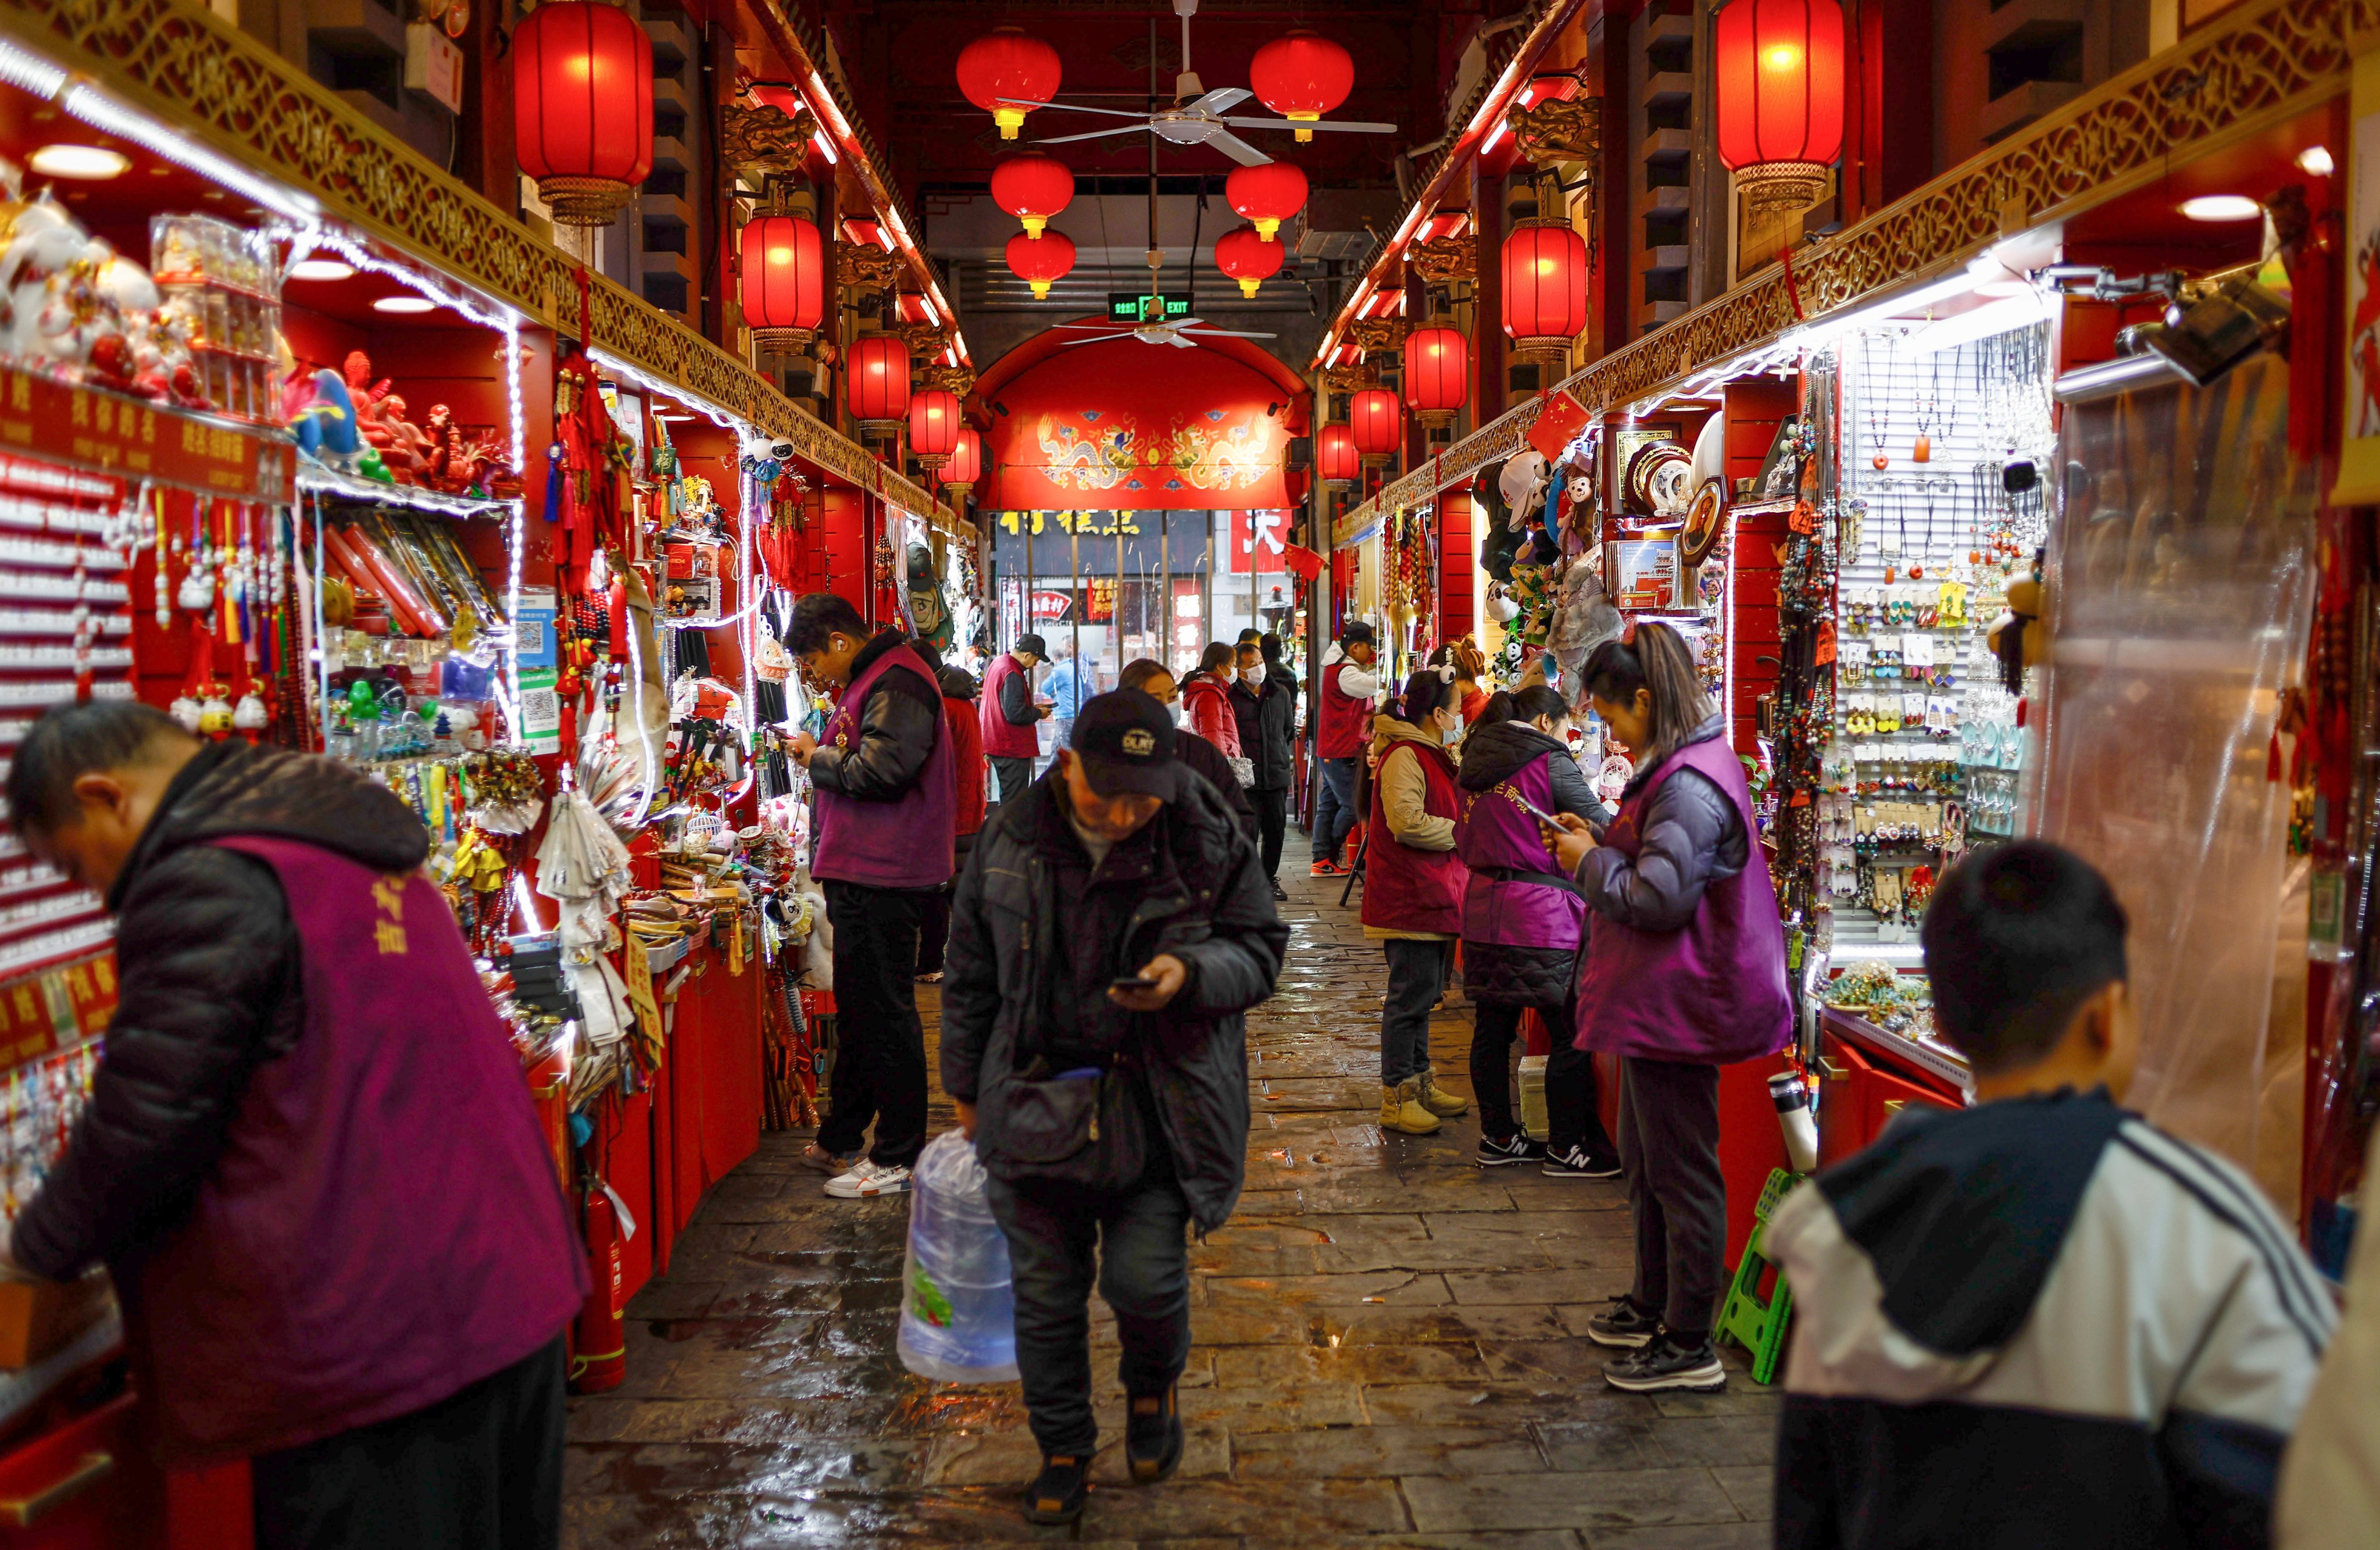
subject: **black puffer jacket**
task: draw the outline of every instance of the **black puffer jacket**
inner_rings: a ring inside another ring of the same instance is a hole
[[[1265,682],[1256,690],[1235,679],[1229,693],[1239,727],[1243,751],[1255,763],[1254,788],[1269,790],[1289,788],[1296,784],[1292,745],[1298,685],[1278,664],[1268,664]]]
[[[1697,771],[1680,770],[1664,782],[1643,820],[1641,847],[1633,860],[1615,849],[1598,848],[1587,853],[1575,875],[1594,912],[1643,932],[1676,932],[1692,919],[1707,884],[1735,876],[1748,864],[1750,839],[1730,797]],[[1726,728],[1724,714],[1713,714],[1686,740],[1688,745],[1721,737]],[[1645,764],[1629,788],[1632,793],[1657,767]]]
[[[1253,836],[1257,832],[1257,815],[1227,757],[1206,739],[1178,726],[1174,732],[1176,758],[1208,782],[1245,831]]]
[[[99,1260],[120,1263],[181,1224],[200,1183],[219,1161],[230,1120],[259,1066],[293,1049],[304,1023],[298,937],[274,872],[261,860],[206,842],[234,836],[269,836],[304,840],[392,873],[419,867],[429,849],[425,829],[400,799],[330,759],[254,749],[235,740],[203,749],[172,781],[106,901],[118,917],[116,953],[120,995],[91,1098],[60,1160],[15,1226],[12,1254],[33,1274],[63,1280]]]
[[[1096,871],[1069,824],[1062,783],[1053,772],[986,830],[957,886],[946,951],[940,1057],[944,1091],[978,1107],[977,1149],[988,1170],[1002,1178],[1052,1174],[1025,1163],[1003,1144],[1021,1071],[1038,1056],[1054,1068],[1107,1063],[1138,1087],[1195,1220],[1206,1231],[1228,1218],[1243,1182],[1249,1120],[1244,1011],[1272,995],[1287,941],[1251,841],[1212,788],[1197,782],[1139,833],[1115,847]],[[1105,997],[1106,985],[1162,952],[1181,958],[1190,975],[1172,1005],[1158,1014],[1124,1013]],[[1111,1159],[1090,1154],[1078,1160],[1084,1179],[1126,1173]],[[1105,1127],[1089,1150],[1112,1149],[1119,1140]]]
[[[1465,791],[1487,791],[1540,759],[1546,761],[1553,812],[1575,813],[1600,828],[1615,816],[1596,797],[1565,744],[1521,721],[1482,721],[1473,727],[1464,739],[1457,783]],[[1564,947],[1514,946],[1465,939],[1463,949],[1463,979],[1467,995],[1484,1004],[1558,1008],[1567,1004],[1574,989],[1579,943]]]
[[[897,801],[916,783],[945,726],[940,688],[915,672],[895,667],[876,678],[856,712],[860,738],[851,749],[818,748],[808,766],[810,776],[820,786],[862,800]],[[908,642],[897,629],[879,632],[855,656],[850,671],[854,682],[887,653]]]

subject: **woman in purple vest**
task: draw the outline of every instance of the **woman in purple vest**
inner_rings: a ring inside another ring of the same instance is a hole
[[[1629,1391],[1724,1389],[1727,1377],[1709,1338],[1725,1284],[1726,1191],[1718,1154],[1719,1066],[1772,1055],[1785,1045],[1791,1022],[1780,920],[1741,762],[1726,741],[1727,720],[1702,690],[1691,648],[1669,627],[1645,623],[1590,655],[1581,679],[1598,714],[1637,762],[1616,820],[1598,836],[1579,818],[1563,814],[1557,856],[1584,889],[1592,918],[1577,1007],[1577,1045],[1620,1057],[1619,1146],[1634,1220],[1637,1261],[1633,1290],[1587,1324],[1590,1338],[1630,1353],[1604,1369],[1609,1384]]]
[[[1463,1114],[1468,1104],[1436,1087],[1427,1050],[1429,1014],[1444,990],[1453,943],[1460,929],[1465,872],[1454,850],[1460,796],[1448,748],[1463,733],[1452,669],[1422,668],[1408,680],[1396,712],[1374,718],[1374,770],[1361,918],[1366,937],[1382,942],[1389,973],[1381,1031],[1382,1091],[1378,1124],[1382,1129],[1412,1134],[1433,1134],[1443,1118]]]
[[[1463,809],[1457,828],[1457,854],[1469,871],[1462,928],[1463,985],[1477,1007],[1469,1068],[1482,1118],[1477,1161],[1485,1168],[1538,1161],[1547,1176],[1609,1178],[1621,1172],[1618,1156],[1597,1114],[1593,1057],[1572,1044],[1578,960],[1586,908],[1579,885],[1559,873],[1548,832],[1534,812],[1571,813],[1598,826],[1613,816],[1597,799],[1564,741],[1569,711],[1559,692],[1539,683],[1488,697],[1466,737],[1458,777]],[[1549,1030],[1560,1030],[1546,1071],[1550,1147],[1528,1139],[1516,1122],[1511,1099],[1509,1059],[1524,1008],[1538,1008]]]

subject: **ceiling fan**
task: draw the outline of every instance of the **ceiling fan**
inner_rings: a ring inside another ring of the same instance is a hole
[[[1151,345],[1170,344],[1178,348],[1196,348],[1196,340],[1211,337],[1277,338],[1272,333],[1220,330],[1204,327],[1198,318],[1190,317],[1170,322],[1153,321],[1130,326],[1076,323],[1053,325],[1059,330],[1099,330],[1091,337],[1068,342],[1059,348],[1066,348],[1110,339],[1131,336]]]
[[[1393,133],[1398,128],[1392,124],[1352,121],[1293,123],[1285,118],[1227,117],[1231,110],[1254,96],[1246,88],[1221,88],[1208,92],[1190,63],[1189,23],[1199,0],[1172,0],[1183,24],[1182,70],[1177,76],[1174,107],[1150,112],[1137,112],[1048,102],[1015,101],[1014,105],[1088,113],[1138,120],[1130,124],[1073,135],[1042,139],[1038,144],[1064,143],[1146,130],[1171,143],[1183,146],[1208,144],[1245,165],[1267,165],[1272,158],[1230,132],[1234,128]]]

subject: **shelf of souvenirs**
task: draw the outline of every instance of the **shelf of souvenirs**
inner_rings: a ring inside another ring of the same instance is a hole
[[[506,515],[519,507],[519,498],[450,494],[416,483],[403,483],[392,479],[377,479],[315,461],[302,461],[296,470],[295,486],[301,494],[368,505],[397,507],[460,519]]]

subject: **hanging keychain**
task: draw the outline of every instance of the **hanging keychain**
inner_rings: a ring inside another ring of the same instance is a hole
[[[160,629],[169,629],[173,624],[169,588],[169,555],[167,528],[164,507],[164,494],[162,488],[154,491],[154,556],[153,578],[155,603],[155,621]]]

